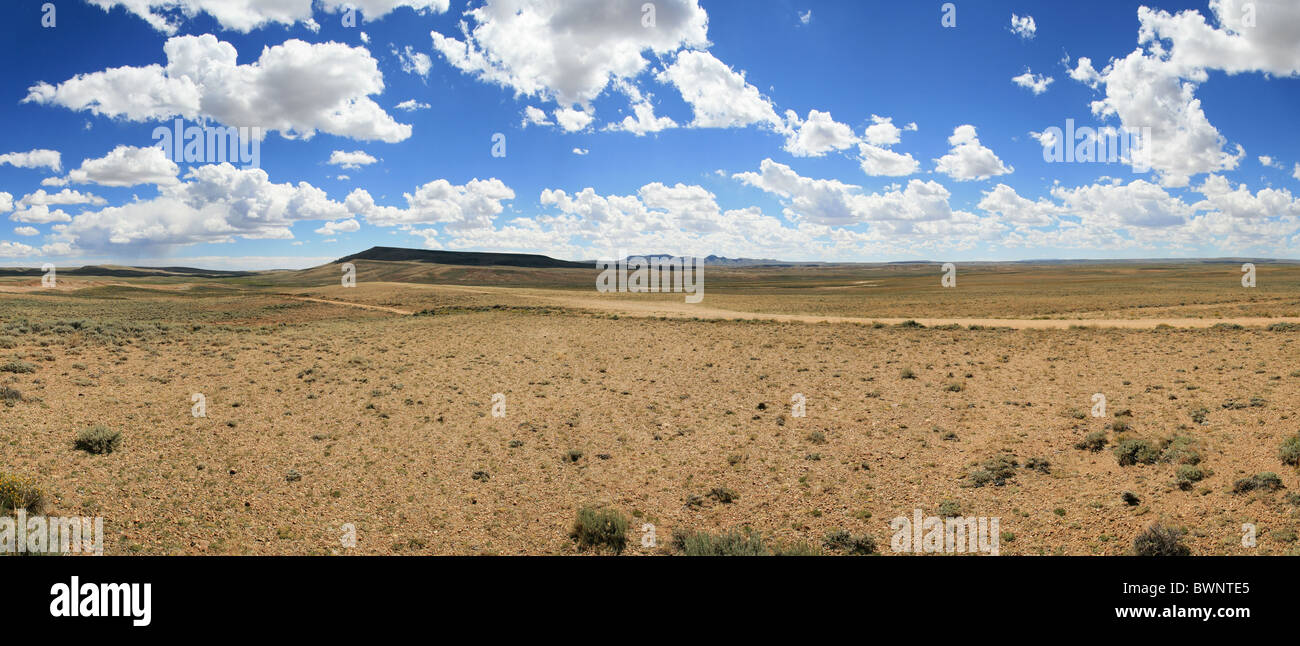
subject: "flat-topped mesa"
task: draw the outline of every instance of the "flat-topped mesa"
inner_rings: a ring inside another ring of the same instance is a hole
[[[535,268],[594,268],[593,263],[559,260],[544,255],[515,253],[460,252],[375,246],[362,252],[338,259],[335,263],[341,263],[359,260],[390,261],[410,261],[437,264],[468,266],[505,266]]]

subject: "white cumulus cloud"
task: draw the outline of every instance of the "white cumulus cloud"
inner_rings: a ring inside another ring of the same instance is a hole
[[[1031,70],[1027,69],[1024,73],[1011,79],[1015,84],[1030,90],[1035,95],[1039,95],[1045,92],[1050,84],[1055,80],[1051,77],[1033,74]]]
[[[424,109],[428,109],[432,106],[427,103],[423,103],[413,99],[408,99],[397,104],[394,108],[410,112]]]
[[[787,111],[787,122],[792,129],[785,146],[786,151],[797,157],[818,157],[832,151],[846,149],[855,144],[858,140],[850,126],[835,121],[829,112],[824,112],[814,109],[809,112],[807,120],[801,120],[794,111]]]
[[[368,223],[377,226],[389,226],[427,224],[444,224],[450,230],[484,228],[491,228],[493,219],[504,210],[503,202],[514,199],[515,192],[497,178],[484,180],[474,179],[463,185],[455,185],[444,179],[435,180],[416,188],[414,192],[403,194],[408,206],[404,208],[377,205],[369,192],[364,189],[356,189],[346,197],[345,204],[350,214],[364,217]]]
[[[700,128],[725,128],[742,127],[754,124],[765,124],[776,130],[785,130],[785,124],[778,116],[771,102],[746,80],[743,72],[737,72],[706,51],[684,51],[678,55],[675,61],[655,77],[661,82],[675,86],[693,110],[694,118],[689,126]]]
[[[340,233],[355,232],[360,230],[360,225],[358,221],[352,218],[344,220],[327,222],[321,227],[315,230],[315,233],[323,235],[336,235]]]
[[[0,154],[0,165],[8,164],[19,168],[48,168],[53,171],[57,172],[61,170],[61,155],[58,151],[46,149],[36,149],[26,152],[13,152],[5,154]]]
[[[209,34],[171,37],[164,46],[168,65],[126,66],[76,76],[57,85],[41,82],[29,88],[25,103],[49,104],[134,121],[209,117],[226,125],[255,127],[278,131],[288,137],[311,137],[318,131],[361,140],[380,140],[391,143],[410,138],[411,126],[398,123],[369,97],[384,91],[383,77],[368,50],[335,42],[312,44],[294,38],[263,50],[257,62],[238,66],[236,47]]]
[[[66,181],[78,184],[97,184],[105,186],[123,187],[144,184],[171,184],[176,182],[180,170],[161,147],[137,147],[121,145],[116,147],[104,157],[95,159],[84,159],[79,168],[69,171]]]
[[[571,108],[558,108],[553,113],[556,123],[563,129],[570,132],[583,130],[594,120],[594,116],[590,113],[583,110]]]
[[[974,126],[968,124],[958,126],[948,140],[952,148],[950,152],[937,160],[936,171],[947,175],[959,181],[980,180],[1013,172],[1013,168],[1004,164],[992,150],[984,146],[979,140]]]
[[[1035,37],[1036,33],[1036,22],[1032,16],[1019,16],[1013,13],[1011,19],[1010,31],[1024,39],[1031,39]]]
[[[315,32],[320,28],[312,18],[313,0],[87,0],[92,4],[107,11],[119,6],[145,20],[156,30],[169,34],[174,34],[185,21],[203,12],[210,15],[225,29],[244,33],[270,24],[293,25],[298,22]],[[325,11],[338,13],[355,7],[363,13],[356,21],[379,19],[398,7],[410,7],[421,12],[430,10],[441,13],[447,11],[450,0],[316,0]]]
[[[432,59],[426,54],[415,51],[412,47],[408,45],[400,52],[394,48],[393,53],[398,56],[402,71],[423,77],[427,77],[432,68]]]
[[[326,164],[339,166],[344,169],[357,169],[363,166],[377,163],[378,159],[363,151],[355,151],[349,152],[338,150],[333,150]]]
[[[23,196],[17,203],[19,207],[24,207],[42,205],[76,205],[80,204],[101,205],[106,204],[107,200],[99,196],[65,188],[57,193],[49,194],[43,188]]]
[[[509,88],[521,95],[553,100],[562,105],[588,105],[614,81],[635,79],[650,64],[643,52],[666,55],[685,47],[707,47],[707,15],[694,0],[659,0],[654,3],[655,20],[653,29],[643,26],[642,0],[487,0],[483,5],[466,10],[460,39],[432,31],[433,47],[455,67],[482,80]]]
[[[1162,184],[1173,187],[1187,186],[1191,176],[1236,169],[1246,153],[1240,145],[1232,146],[1210,122],[1194,93],[1199,85],[1208,81],[1210,69],[1232,74],[1256,72],[1281,76],[1300,75],[1300,42],[1294,35],[1300,32],[1300,4],[1289,0],[1250,0],[1249,7],[1241,0],[1211,0],[1209,7],[1217,26],[1195,9],[1173,13],[1144,7],[1138,8],[1138,47],[1124,58],[1113,59],[1099,72],[1087,58],[1080,58],[1070,77],[1094,87],[1104,87],[1106,96],[1092,103],[1092,112],[1101,117],[1117,117],[1126,128],[1151,127],[1150,164],[1158,173]]]

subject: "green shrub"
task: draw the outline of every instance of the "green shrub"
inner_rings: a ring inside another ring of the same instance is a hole
[[[1195,483],[1204,479],[1209,474],[1199,466],[1192,464],[1180,464],[1175,471],[1175,482],[1178,487],[1183,490],[1189,490]]]
[[[1279,450],[1279,457],[1284,464],[1300,466],[1300,434],[1296,434],[1284,440]]]
[[[25,400],[19,390],[6,386],[3,387],[0,387],[0,400],[7,406],[12,406]]]
[[[950,500],[945,500],[940,503],[938,510],[941,517],[955,517],[961,515],[961,507],[958,502]]]
[[[1113,451],[1120,466],[1125,466],[1139,464],[1153,464],[1158,461],[1160,454],[1147,440],[1138,438],[1127,438],[1119,441]]]
[[[100,425],[82,430],[77,434],[74,444],[75,448],[96,455],[112,453],[120,448],[121,442],[121,432]]]
[[[701,531],[685,531],[675,530],[673,534],[672,547],[675,552],[688,556],[762,556],[771,554],[761,535],[747,528],[743,531],[731,530],[714,535]]]
[[[1019,465],[1012,455],[1000,454],[983,463],[979,469],[969,474],[970,486],[979,487],[989,484],[997,486],[1002,486],[1015,475],[1015,470]]]
[[[49,506],[49,498],[43,489],[36,484],[34,480],[26,477],[0,472],[0,513],[7,513],[21,509],[33,514],[44,514]]]
[[[674,530],[670,546],[674,553],[689,556],[815,556],[823,554],[817,547],[802,541],[787,544],[777,543],[769,543],[757,532],[749,528],[742,530],[729,530],[715,535],[702,531]],[[870,544],[874,548],[874,540]]]
[[[1234,399],[1225,400],[1221,405],[1222,409],[1237,410],[1245,409],[1249,407],[1262,407],[1267,404],[1267,400],[1259,396],[1255,396],[1244,402]]]
[[[1166,441],[1161,459],[1167,462],[1184,465],[1194,465],[1200,463],[1201,457],[1194,447],[1195,442],[1190,438],[1183,436],[1176,436]]]
[[[916,379],[916,375],[914,371],[911,367],[904,367],[900,372],[900,377],[903,379]]]
[[[1101,431],[1096,431],[1088,434],[1081,440],[1074,445],[1076,449],[1098,452],[1104,448],[1108,441],[1105,432]]]
[[[1136,537],[1134,541],[1134,553],[1139,556],[1190,556],[1190,549],[1181,542],[1185,532],[1178,529],[1164,527],[1158,523],[1151,526]]]
[[[0,365],[0,372],[13,373],[32,373],[36,371],[36,366],[28,362],[17,360],[12,360]]]
[[[1046,458],[1040,457],[1031,457],[1026,462],[1024,466],[1027,469],[1034,470],[1044,474],[1050,474],[1050,463]]]
[[[868,555],[876,553],[877,548],[874,538],[867,534],[857,535],[852,534],[846,530],[838,529],[829,532],[824,536],[823,544],[826,549],[836,552],[843,552],[850,555]]]
[[[1284,488],[1283,484],[1277,474],[1270,472],[1262,472],[1253,476],[1240,479],[1234,482],[1233,489],[1233,493],[1240,494],[1256,490],[1273,491]]]
[[[626,516],[616,510],[586,507],[579,510],[574,526],[570,533],[570,538],[576,542],[579,550],[584,551],[591,549],[608,549],[619,555],[626,548],[629,522]]]
[[[715,487],[709,492],[708,496],[718,503],[729,504],[738,499],[739,496],[731,489],[724,487]]]

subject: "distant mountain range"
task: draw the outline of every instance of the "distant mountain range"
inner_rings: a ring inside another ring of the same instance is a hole
[[[462,266],[506,266],[536,268],[595,268],[596,260],[578,261],[565,261],[538,254],[461,252],[375,246],[362,252],[337,259],[336,264],[358,260],[389,261],[409,261]],[[730,258],[710,254],[704,260],[705,265],[720,266],[784,266],[824,264],[820,263],[796,263],[764,259]],[[669,254],[647,254],[629,256],[649,259],[677,257]]]
[[[818,262],[793,262],[768,259],[730,258],[714,255],[704,257],[704,265],[710,266],[750,267],[757,266],[788,266],[825,264]],[[649,259],[677,258],[673,254],[644,254],[636,256],[628,256]]]
[[[469,266],[488,266],[492,265],[541,268],[553,267],[576,268],[594,268],[596,260],[568,261],[555,259],[545,255],[506,253],[460,252],[384,247],[373,247],[367,250],[335,261],[340,263],[358,259],[371,260],[398,260]],[[1036,265],[1059,264],[1149,264],[1172,263],[1205,264],[1238,264],[1249,262],[1264,264],[1296,264],[1299,260],[1252,258],[1236,258],[1140,259],[1041,259],[1010,261],[957,261],[964,265],[997,265],[1020,264]],[[772,259],[732,258],[709,254],[704,259],[705,266],[726,267],[805,267],[847,265],[924,265],[941,264],[944,260],[919,260],[886,262],[860,261],[789,261]],[[649,253],[631,255],[626,258],[660,259],[678,257],[671,254]]]
[[[253,271],[211,270],[183,267],[137,267],[88,265],[75,268],[57,268],[57,275],[113,277],[148,277],[181,276],[212,278],[231,278],[255,275],[261,273]],[[45,272],[38,268],[0,268],[0,276],[42,276]]]

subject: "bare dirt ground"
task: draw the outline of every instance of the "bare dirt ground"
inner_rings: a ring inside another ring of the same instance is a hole
[[[1261,327],[1278,323],[1300,323],[1300,317],[1281,316],[1275,317],[1167,318],[1149,310],[1144,318],[1110,318],[1034,319],[1008,318],[856,317],[779,314],[730,310],[699,304],[685,303],[681,296],[663,297],[652,300],[631,300],[621,295],[574,296],[570,291],[487,287],[468,288],[457,285],[428,285],[417,288],[424,291],[497,295],[506,299],[523,299],[552,306],[609,313],[632,317],[658,317],[814,323],[888,324],[893,325],[914,321],[928,327],[949,325],[995,327],[1005,327],[1013,329],[1067,329],[1073,327],[1148,329],[1161,327],[1206,328],[1221,324]],[[414,314],[411,310],[360,303],[344,299],[354,294],[344,290],[334,299],[293,296],[298,299],[388,311],[399,314]],[[1278,302],[1290,303],[1291,299],[1274,299]],[[1203,309],[1219,305],[1201,305]]]
[[[397,308],[338,300],[334,300],[310,297],[294,296],[288,296],[299,301],[329,304],[352,307],[377,311],[384,311],[396,314],[407,315],[415,314],[411,311]]]
[[[638,298],[527,288],[382,284],[301,289],[289,297],[258,288],[197,286],[180,292],[129,281],[78,291],[0,295],[0,362],[27,362],[33,371],[0,372],[0,383],[22,397],[0,408],[0,471],[33,476],[50,492],[54,515],[103,515],[109,554],[577,554],[568,532],[580,506],[615,508],[633,519],[628,554],[662,553],[673,530],[751,529],[777,541],[816,544],[833,528],[869,535],[889,555],[890,519],[923,511],[1001,518],[1002,554],[1126,554],[1138,533],[1155,521],[1185,529],[1193,554],[1286,554],[1297,552],[1300,478],[1278,455],[1281,442],[1300,431],[1300,331],[1276,324],[1291,317],[1239,317],[1243,330],[1210,318],[1010,319],[916,316],[925,329],[894,325],[902,318],[799,316],[717,306],[711,293],[699,309],[672,295]],[[1193,449],[1204,477],[1182,488],[1177,456],[1123,467],[1112,449],[1122,437]],[[75,432],[98,423],[122,431],[123,447],[105,456],[73,449]],[[1019,463],[1003,486],[973,486],[972,474],[1000,453]],[[1235,482],[1262,472],[1276,472],[1284,489],[1234,492]],[[641,547],[641,524],[654,523],[660,546]],[[1099,452],[1075,447],[1091,432],[1108,442]],[[1258,527],[1258,545],[1242,547],[1242,524]],[[340,538],[349,523],[357,529],[357,547],[342,548]],[[1089,415],[1096,392],[1107,397],[1106,417]],[[206,417],[191,416],[195,392],[206,397]],[[795,395],[806,399],[806,417],[793,416]],[[504,395],[504,417],[492,416],[496,393]]]

